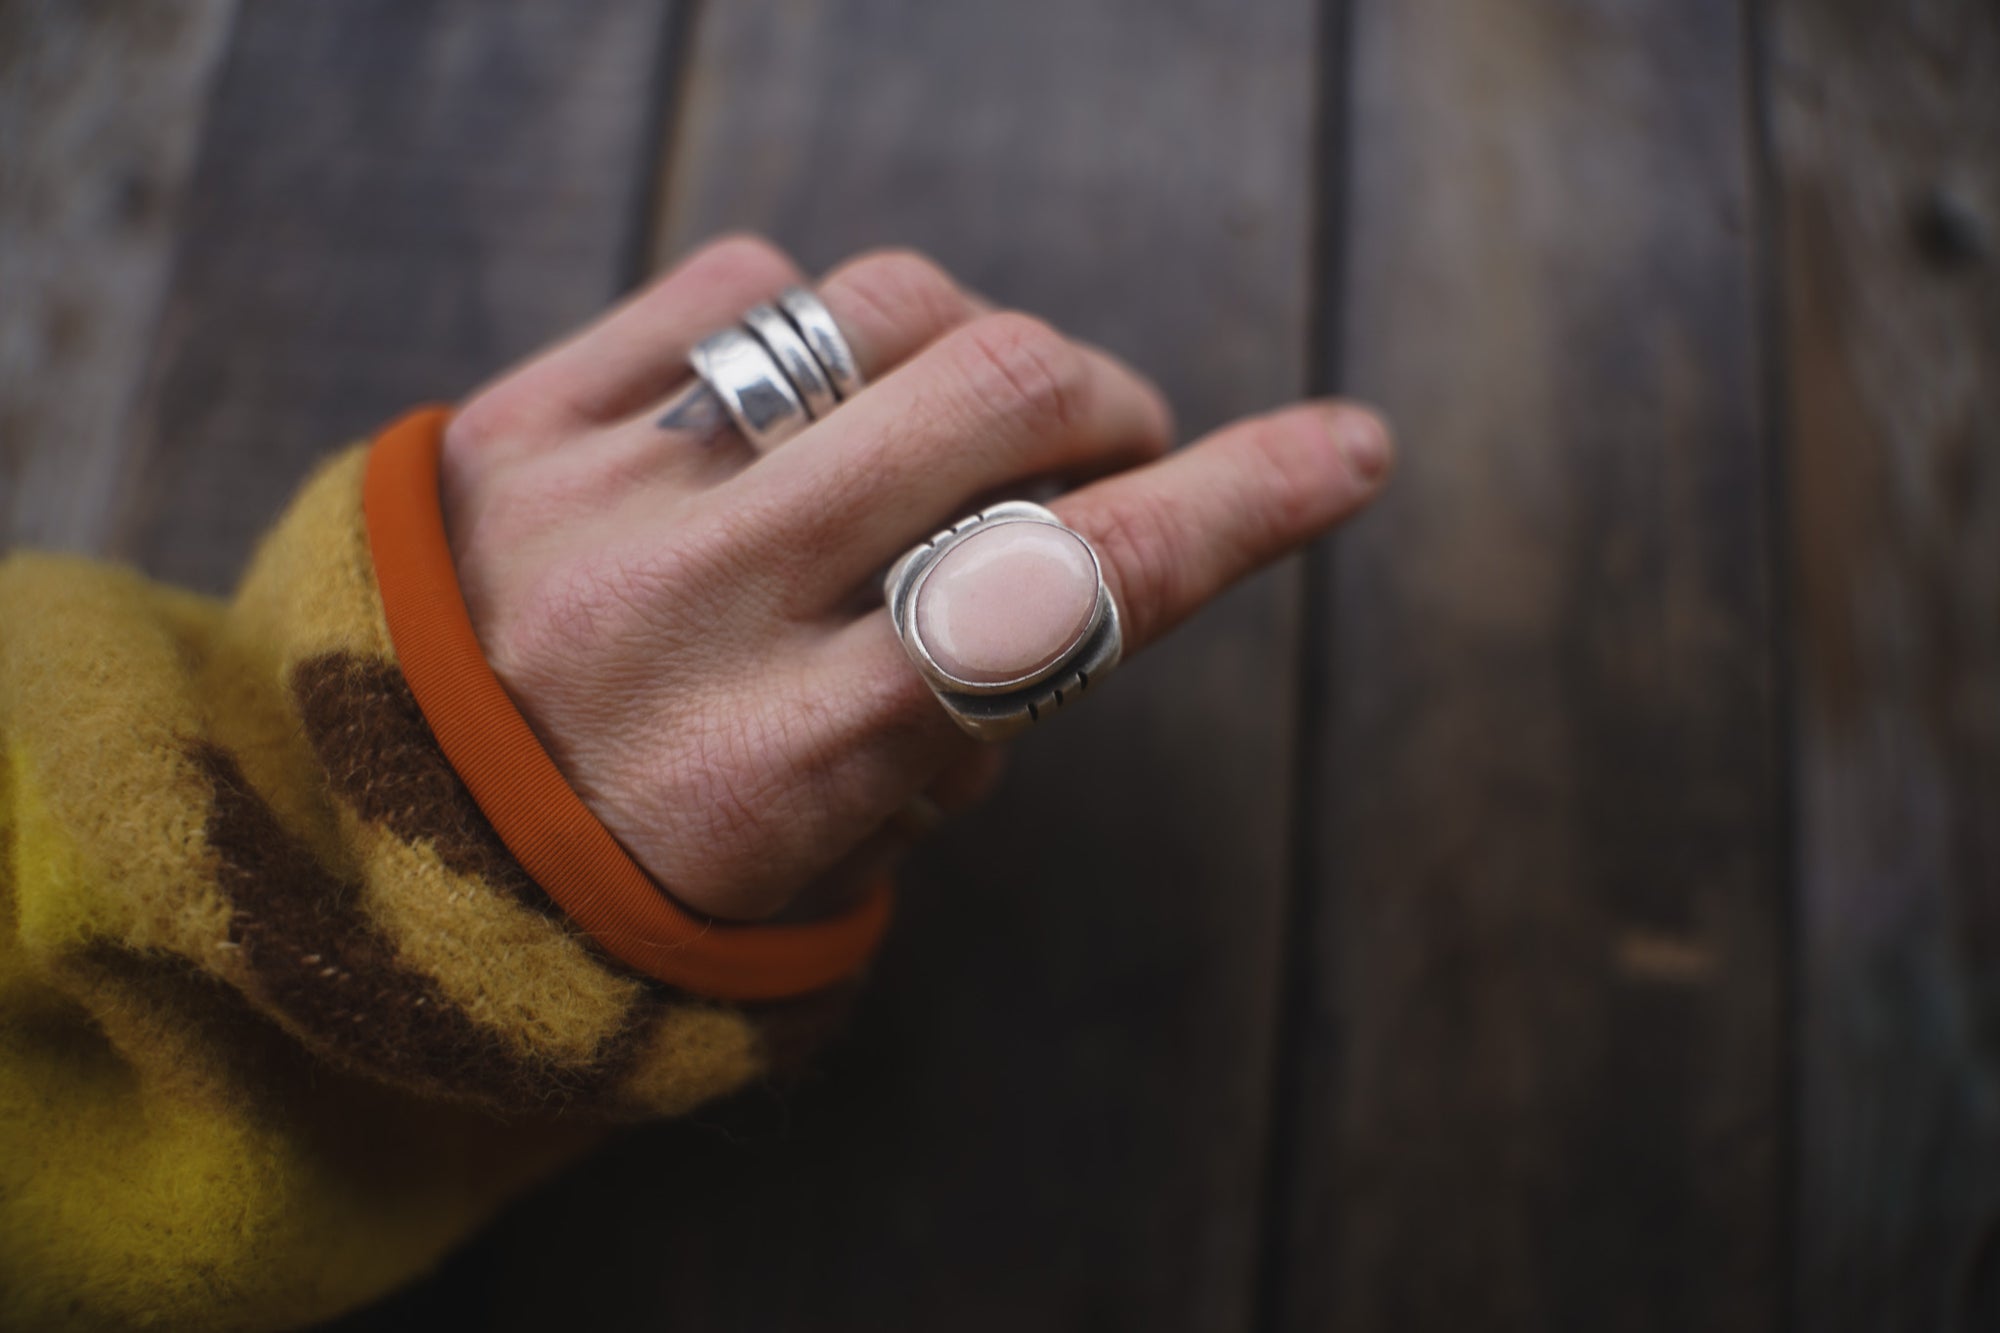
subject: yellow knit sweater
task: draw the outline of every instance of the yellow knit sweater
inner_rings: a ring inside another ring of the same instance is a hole
[[[360,508],[365,446],[328,460],[263,543],[227,604],[152,584],[125,568],[21,553],[0,563],[0,1328],[283,1328],[321,1319],[386,1291],[428,1266],[502,1200],[586,1147],[606,1121],[680,1112],[753,1079],[823,1024],[828,998],[734,1007],[683,996],[608,961],[517,866],[438,749],[394,661]]]

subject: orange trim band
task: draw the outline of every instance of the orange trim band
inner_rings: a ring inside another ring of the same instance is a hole
[[[367,529],[387,624],[404,677],[444,753],[505,845],[528,873],[572,919],[614,957],[651,977],[695,994],[736,1001],[781,999],[824,988],[855,973],[868,961],[887,927],[891,895],[887,876],[843,916],[819,922],[777,925],[720,923],[697,918],[675,904],[629,855],[570,787],[488,665],[463,601],[444,527],[438,492],[439,449],[449,409],[431,406],[406,414],[380,435],[371,449],[363,488]]]

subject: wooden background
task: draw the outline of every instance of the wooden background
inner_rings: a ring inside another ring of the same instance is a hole
[[[457,395],[723,227],[765,230],[814,268],[885,241],[922,246],[978,287],[1118,349],[1165,383],[1191,432],[1309,391],[1343,390],[1384,405],[1404,445],[1393,494],[1349,531],[1233,592],[1074,718],[1019,745],[1011,785],[918,856],[898,928],[848,1040],[809,1086],[634,1134],[506,1215],[435,1276],[342,1329],[2000,1329],[2000,8],[1984,0],[1042,0],[713,0],[0,0],[0,541],[95,550],[219,591],[314,458],[414,401]]]

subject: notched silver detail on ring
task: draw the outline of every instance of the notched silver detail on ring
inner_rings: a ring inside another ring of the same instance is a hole
[[[1012,500],[990,506],[951,525],[912,547],[884,575],[884,595],[894,629],[923,679],[958,725],[974,737],[993,741],[1013,735],[1077,700],[1118,665],[1122,654],[1122,633],[1117,608],[1104,581],[1095,549],[1046,508],[1030,501]],[[941,665],[920,631],[917,607],[925,578],[950,551],[976,534],[998,526],[1026,522],[1052,526],[1072,536],[1089,554],[1096,577],[1095,601],[1075,638],[1045,665],[1022,676],[1000,681],[972,681],[953,674]]]

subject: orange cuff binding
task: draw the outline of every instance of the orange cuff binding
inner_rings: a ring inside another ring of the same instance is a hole
[[[781,925],[720,923],[696,917],[676,905],[629,855],[569,786],[488,665],[464,605],[443,524],[438,492],[439,447],[450,409],[430,406],[405,415],[376,438],[363,483],[366,523],[385,615],[403,675],[441,748],[501,839],[526,871],[570,917],[611,955],[650,977],[695,994],[733,1001],[784,999],[826,987],[857,972],[871,957],[887,926],[891,894],[887,876],[843,916],[819,922]]]

